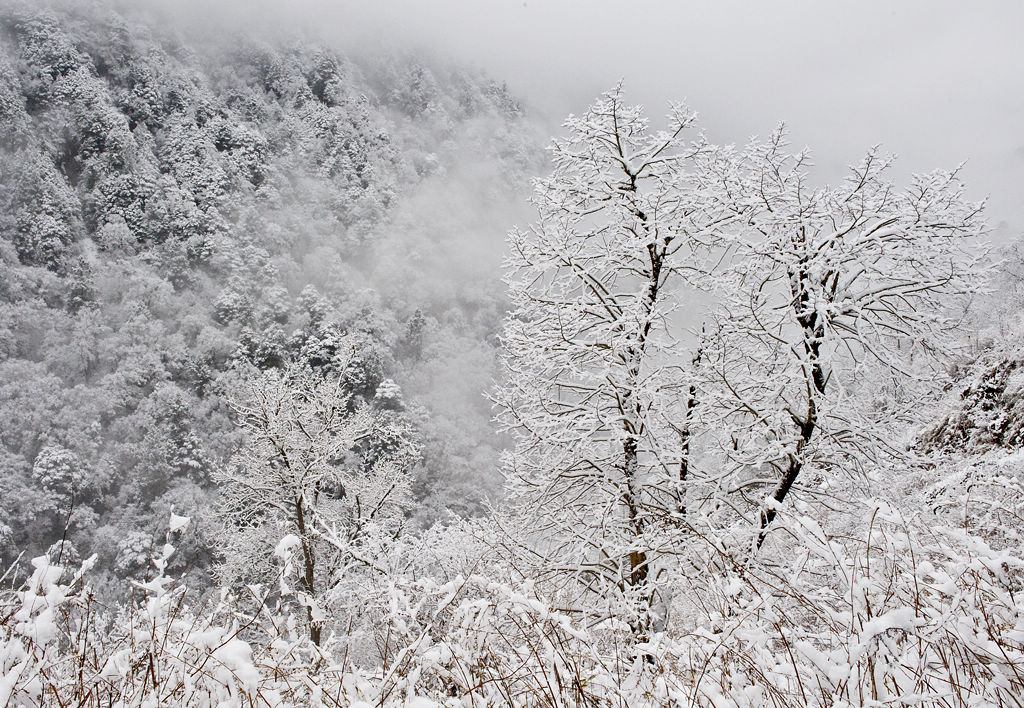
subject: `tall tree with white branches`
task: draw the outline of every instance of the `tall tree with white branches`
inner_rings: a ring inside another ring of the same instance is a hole
[[[815,187],[810,178],[808,152],[789,153],[782,127],[764,141],[754,140],[742,151],[724,148],[702,163],[707,175],[702,181],[724,213],[732,215],[714,239],[720,256],[705,278],[716,299],[702,356],[706,395],[705,422],[722,443],[725,469],[742,475],[727,477],[729,486],[754,503],[755,547],[761,547],[779,508],[810,468],[820,489],[822,474],[839,467],[851,468],[884,454],[898,454],[899,407],[872,407],[873,389],[888,382],[904,389],[916,379],[934,380],[938,367],[957,347],[955,336],[966,302],[984,286],[983,203],[967,200],[957,171],[912,176],[909,187],[900,189],[889,177],[892,159],[873,148],[840,184]]]
[[[619,88],[604,95],[582,116],[567,119],[568,137],[553,142],[553,175],[536,181],[533,202],[539,219],[526,230],[512,230],[506,268],[513,309],[504,326],[506,382],[495,394],[500,419],[517,434],[515,448],[506,458],[506,472],[514,494],[537,520],[539,571],[550,576],[571,577],[600,596],[626,600],[636,634],[646,634],[651,597],[652,545],[657,543],[657,528],[678,516],[684,440],[679,431],[680,412],[689,384],[674,323],[685,300],[684,287],[696,233],[708,231],[709,214],[687,168],[707,148],[689,135],[694,116],[682,106],[673,106],[667,131],[650,131],[640,108],[624,104]]]

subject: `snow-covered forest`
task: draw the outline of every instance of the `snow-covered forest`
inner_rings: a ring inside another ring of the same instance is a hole
[[[302,33],[174,26],[143,5],[64,1],[0,3],[0,706],[144,706],[1023,706],[1024,694],[1024,262],[1019,235],[992,239],[990,210],[955,164],[911,175],[882,147],[847,156],[848,169],[833,179],[783,126],[763,125],[759,137],[731,144],[684,102],[641,108],[614,76],[551,137],[544,121],[496,75],[418,50],[353,48]]]

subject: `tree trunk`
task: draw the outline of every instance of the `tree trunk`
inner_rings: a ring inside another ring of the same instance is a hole
[[[772,495],[773,506],[762,510],[756,548],[761,549],[770,525],[777,515],[777,506],[783,502],[791,490],[803,467],[802,453],[813,437],[818,423],[818,412],[817,397],[825,394],[826,380],[820,360],[820,352],[824,337],[824,325],[817,310],[812,306],[805,261],[801,260],[797,272],[790,272],[790,278],[794,310],[803,335],[803,348],[807,364],[804,370],[807,377],[807,409],[803,418],[795,420],[799,433],[795,452],[789,455],[787,469]],[[823,285],[833,274],[826,274],[823,280]]]
[[[295,501],[296,523],[300,538],[303,555],[303,575],[300,580],[300,584],[307,596],[310,602],[314,601],[315,595],[315,551],[307,533],[302,497]],[[315,645],[320,646],[322,627],[314,618],[312,609],[308,604],[306,610],[309,627],[310,639]]]

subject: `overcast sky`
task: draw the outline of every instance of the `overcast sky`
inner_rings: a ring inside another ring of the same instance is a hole
[[[796,144],[812,146],[822,177],[833,178],[875,142],[900,155],[900,173],[952,166],[967,160],[964,176],[974,196],[991,195],[990,221],[1016,233],[1024,228],[1024,1],[981,2],[924,0],[819,2],[787,0],[693,2],[642,0],[248,0],[245,13],[278,23],[286,17],[345,44],[360,42],[426,46],[438,54],[483,67],[548,116],[554,130],[566,113],[582,111],[593,97],[623,78],[628,97],[660,115],[669,100],[687,99],[715,142],[734,142],[765,133],[785,119]],[[209,11],[211,0],[190,0]]]

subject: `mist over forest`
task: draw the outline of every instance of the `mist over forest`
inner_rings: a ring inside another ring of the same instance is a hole
[[[506,78],[474,65],[471,52],[413,41],[415,17],[383,43],[390,19],[341,21],[338,8],[251,8],[184,3],[0,2],[0,705],[671,706],[1014,706],[1024,699],[1024,342],[1024,273],[1012,159],[926,164],[917,148],[906,166],[879,146],[835,160],[838,136],[819,166],[800,141],[808,131],[767,122],[746,140],[741,119],[683,104],[637,106],[629,77],[580,75],[581,101],[564,122],[547,79]],[[969,179],[980,170],[983,185],[1001,179],[991,204]]]
[[[330,49],[299,42],[277,46],[239,35],[229,42],[193,45],[107,10],[69,7],[57,15],[8,8],[5,20],[4,193],[5,385],[19,390],[4,395],[4,498],[12,503],[4,534],[6,564],[26,547],[36,554],[64,537],[65,500],[46,499],[37,481],[47,474],[32,462],[52,458],[86,483],[77,491],[67,541],[101,554],[105,568],[144,569],[154,535],[171,505],[214,522],[209,493],[211,471],[228,459],[241,440],[222,397],[237,381],[240,363],[267,370],[293,360],[329,362],[342,335],[360,340],[354,394],[371,402],[382,381],[392,378],[402,389],[401,414],[415,422],[425,450],[414,474],[425,521],[452,508],[471,509],[497,485],[495,438],[483,394],[494,378],[495,338],[505,300],[499,280],[500,240],[541,157],[518,103],[500,84],[468,69],[423,66],[414,56],[382,56],[364,64]],[[178,558],[185,565],[210,556],[216,530],[195,526],[196,558]]]

